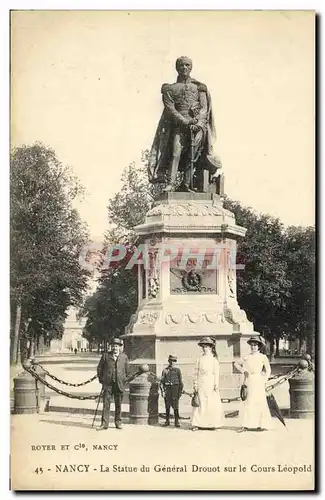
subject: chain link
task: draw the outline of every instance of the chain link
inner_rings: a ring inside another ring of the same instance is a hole
[[[266,387],[266,392],[269,392],[279,385],[280,385],[288,380],[298,373],[301,369],[299,367],[295,367],[295,368],[286,374],[282,375],[276,376],[277,379],[276,382]],[[224,403],[229,403],[237,401],[241,401],[241,396],[236,396],[238,397],[228,398],[221,398],[221,402]],[[192,398],[193,394],[185,391],[183,391],[183,394],[185,394]]]
[[[297,374],[300,370],[300,368],[299,367],[295,367],[295,368],[286,374],[284,375],[279,375],[275,383],[267,386],[266,388],[266,392],[269,392],[279,385],[280,385],[290,379]]]
[[[308,359],[308,370],[314,372],[315,372],[315,368],[314,364],[310,361]]]
[[[54,380],[65,385],[73,387],[78,387],[83,386],[91,382],[97,378],[97,374],[87,381],[77,384],[69,383],[61,380],[48,372],[42,365],[32,362],[30,367],[24,363],[22,367],[36,379],[50,389],[61,395],[72,399],[87,400],[95,400],[99,398],[101,393],[99,394],[91,394],[87,396],[69,393],[54,386],[44,379],[35,371],[35,367],[39,366],[49,376]],[[296,367],[285,375],[277,376],[276,382],[266,387],[266,392],[270,392],[277,386],[282,384],[294,376],[300,371],[300,367]],[[241,401],[241,397],[238,396],[233,398],[221,398],[221,403],[229,403],[237,401]],[[130,382],[141,373],[137,370],[127,381],[128,384]],[[155,379],[159,384],[159,379],[153,372],[149,372]],[[191,397],[194,395],[183,390],[183,393]]]
[[[40,367],[45,373],[47,375],[52,379],[64,385],[71,387],[80,387],[88,384],[95,380],[97,378],[97,374],[92,377],[84,382],[74,384],[74,383],[67,382],[63,380],[59,379],[59,378],[52,374],[41,365],[42,364],[32,362],[32,366],[35,367]]]
[[[224,403],[228,403],[236,401],[241,401],[241,397],[239,395],[238,397],[230,398],[221,398],[221,402]],[[182,394],[188,395],[189,397],[193,397],[193,393],[190,393],[184,390]]]
[[[38,365],[33,363],[30,367],[23,363],[23,368],[35,378],[35,379],[43,384],[48,388],[63,396],[65,396],[71,399],[86,400],[95,400],[101,397],[102,392],[99,394],[90,394],[87,396],[69,393],[50,384],[47,380],[43,379],[40,375],[36,373],[34,368]],[[131,381],[141,373],[138,371],[131,376],[127,379],[127,383],[131,382]],[[97,374],[96,376],[93,378],[97,378]],[[77,386],[72,384],[70,385]]]
[[[37,380],[43,384],[50,389],[56,392],[61,395],[65,396],[72,399],[87,400],[95,400],[100,397],[100,394],[91,394],[87,396],[84,396],[75,394],[71,394],[58,388],[54,386],[44,379],[39,375],[30,367],[29,367],[25,364],[23,364],[24,369],[29,373]]]

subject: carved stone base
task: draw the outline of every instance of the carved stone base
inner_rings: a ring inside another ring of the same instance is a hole
[[[131,318],[124,337],[125,350],[131,361],[134,371],[140,364],[147,363],[159,377],[170,353],[178,357],[178,365],[182,371],[186,390],[190,391],[192,387],[195,362],[201,352],[197,342],[204,336],[210,336],[216,339],[216,348],[221,368],[221,378],[220,382],[222,397],[234,397],[239,395],[239,375],[234,372],[234,359],[249,352],[247,341],[254,332],[253,324],[248,320],[245,313],[238,305],[236,287],[236,239],[245,235],[246,230],[236,224],[234,214],[223,208],[222,196],[205,193],[166,193],[156,202],[154,207],[148,212],[144,223],[135,228],[138,235],[138,243],[146,245],[150,248],[149,269],[139,270],[139,304],[137,312]],[[174,261],[162,262],[158,260],[160,244],[179,249],[184,256],[184,248],[194,249],[197,255],[204,255],[205,268],[198,270],[195,263],[196,256],[189,261],[186,253],[186,268],[179,266],[179,257]],[[215,255],[219,252],[222,258],[218,266],[210,265],[209,255]],[[229,262],[229,254],[232,254],[233,268]]]
[[[211,296],[202,300],[202,296],[191,296],[184,302],[180,296],[173,296],[163,303],[153,306],[147,303],[144,307],[140,308],[130,321],[128,333],[124,337],[125,351],[130,359],[132,370],[136,371],[141,364],[148,363],[151,369],[159,378],[163,368],[167,363],[169,354],[177,355],[178,365],[182,372],[186,391],[191,391],[192,387],[195,363],[201,352],[198,342],[202,337],[210,336],[216,339],[216,349],[220,365],[220,384],[222,397],[227,398],[238,397],[241,376],[235,373],[234,360],[245,355],[250,351],[247,341],[254,332],[252,323],[248,321],[245,313],[235,302],[224,305]]]

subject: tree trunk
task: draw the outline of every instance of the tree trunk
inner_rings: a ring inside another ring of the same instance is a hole
[[[30,339],[28,345],[27,357],[29,360],[32,356],[32,339]]]
[[[27,343],[26,339],[21,339],[20,344],[20,358],[22,364],[26,359],[27,353]]]
[[[278,357],[279,357],[279,342],[280,340],[277,336],[275,340],[276,344],[276,349],[275,356]]]
[[[274,339],[273,337],[270,341],[270,360],[273,360],[274,358]]]
[[[17,303],[16,310],[16,317],[15,322],[14,335],[12,341],[12,354],[11,363],[15,365],[16,364],[18,363],[19,359],[18,360],[19,354],[19,348],[20,334],[21,312],[21,303],[20,298]]]
[[[307,350],[307,343],[306,339],[303,339],[302,341],[301,350],[301,354],[306,354]]]
[[[310,354],[313,359],[315,355],[314,342],[314,332],[309,332],[307,339],[307,353]]]
[[[304,340],[301,334],[299,337],[299,353],[300,355],[303,349],[304,344]]]
[[[28,356],[29,358],[33,358],[35,355],[35,334],[33,333],[30,338],[29,351]]]

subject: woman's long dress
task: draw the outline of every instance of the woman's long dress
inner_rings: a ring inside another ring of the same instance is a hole
[[[206,353],[197,360],[196,366],[194,386],[196,386],[198,391],[200,406],[196,408],[193,408],[192,423],[192,427],[211,428],[221,427],[224,423],[223,410],[219,390],[219,363],[212,353]]]
[[[243,371],[249,372],[246,381],[248,395],[243,404],[243,421],[242,426],[251,429],[261,428],[264,429],[268,429],[272,427],[272,420],[266,398],[265,385],[271,373],[271,369],[268,359],[264,354],[257,352],[258,353],[250,354],[244,358],[242,363]]]

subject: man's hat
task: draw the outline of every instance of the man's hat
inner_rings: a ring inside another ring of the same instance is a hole
[[[111,345],[115,345],[113,344],[117,345],[122,346],[123,344],[122,340],[118,338],[113,338],[111,342]]]
[[[177,362],[177,357],[172,355],[169,355],[168,360],[168,361],[172,361]]]
[[[215,345],[215,341],[210,337],[203,337],[198,343],[199,346],[208,345],[213,346]]]
[[[248,344],[255,343],[259,344],[260,345],[265,346],[266,344],[264,339],[263,338],[263,337],[256,335],[254,335],[250,337],[250,338],[247,342]]]

